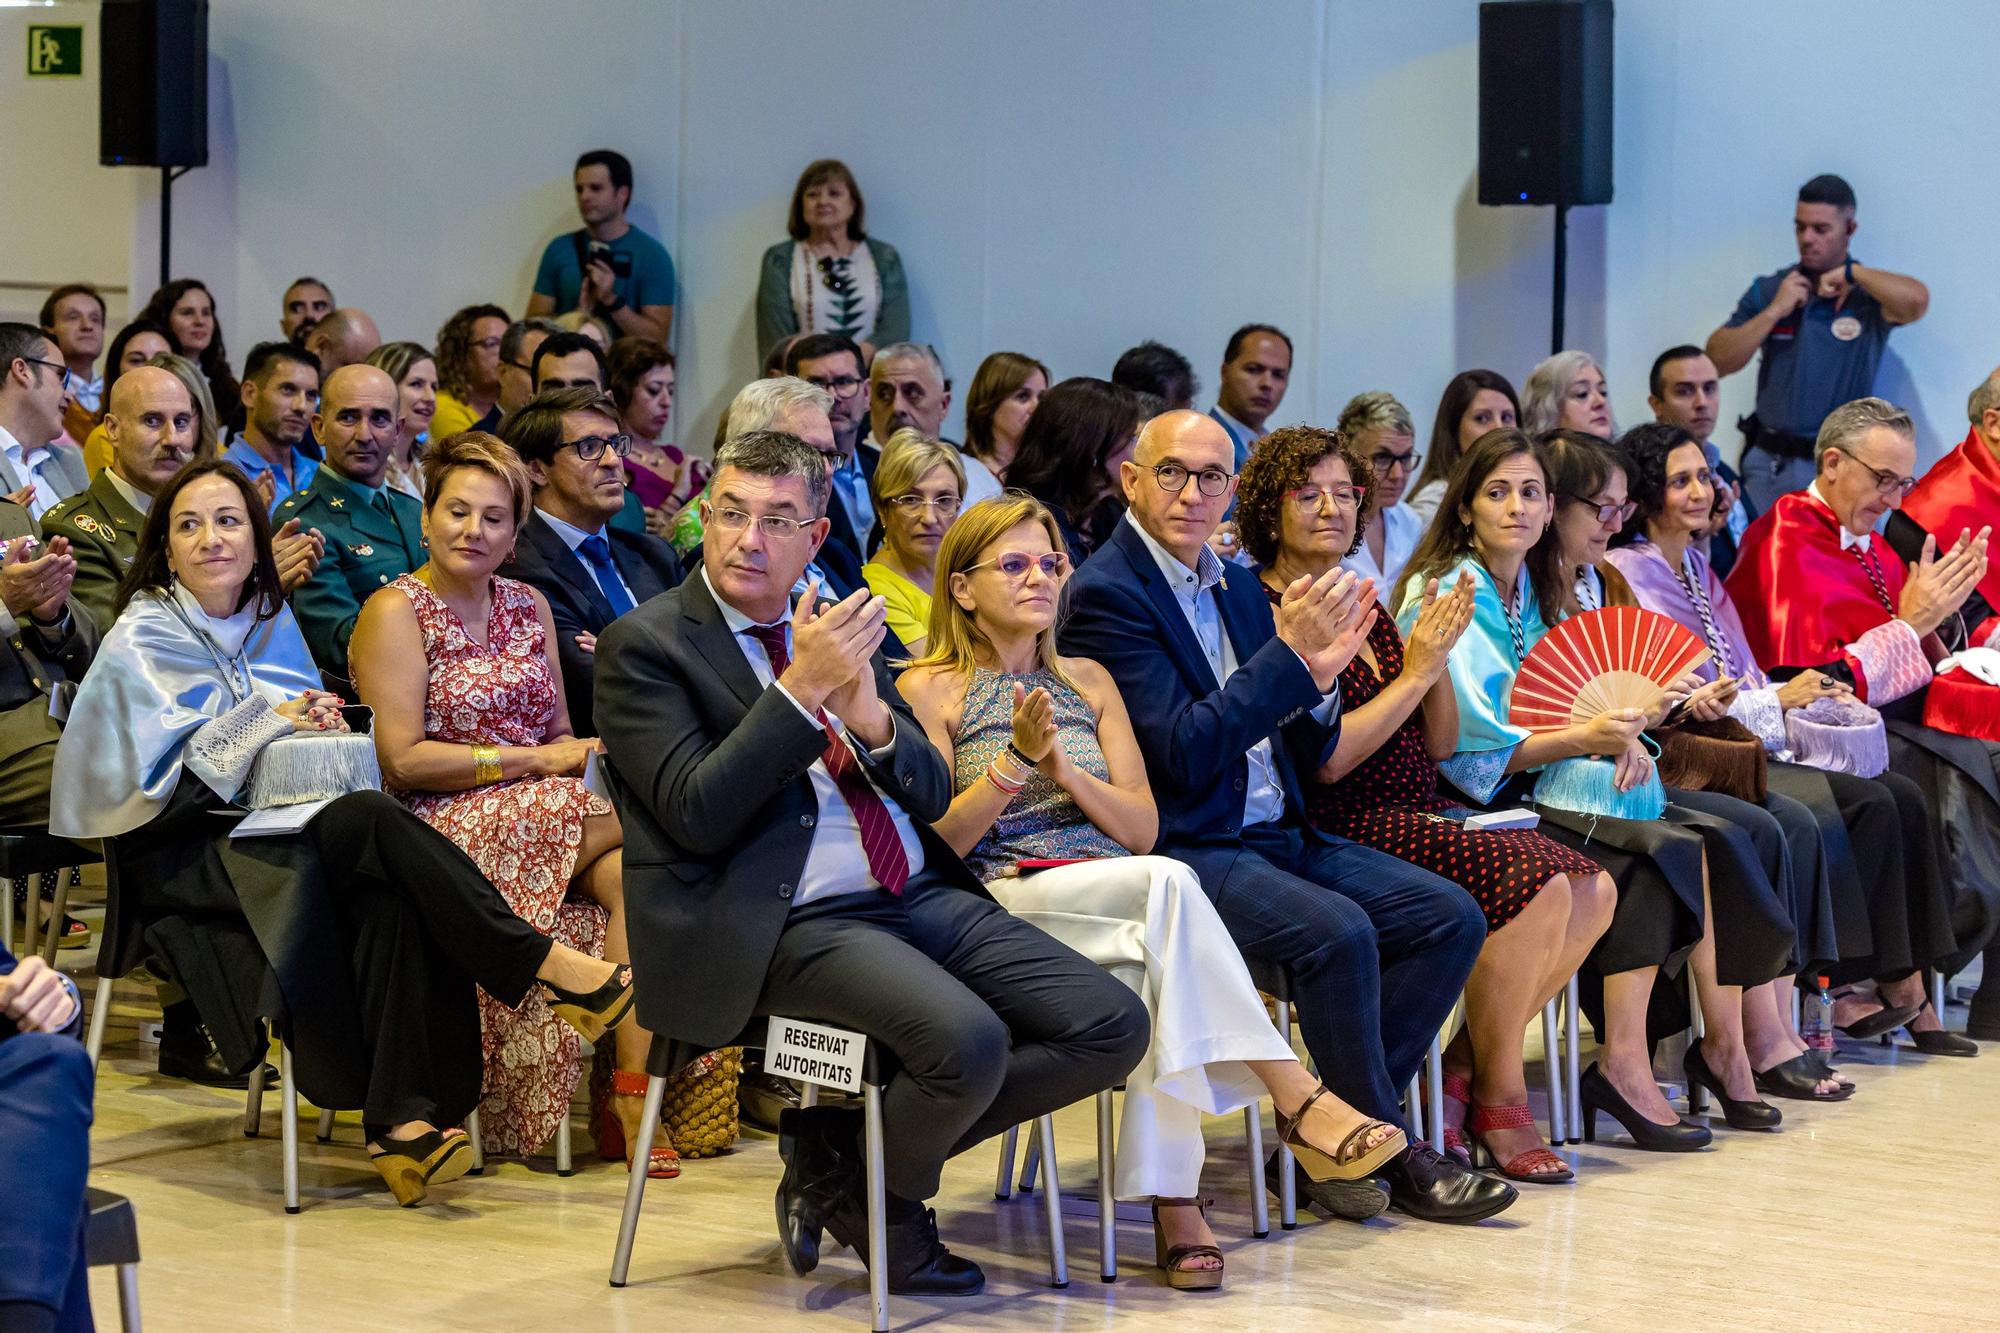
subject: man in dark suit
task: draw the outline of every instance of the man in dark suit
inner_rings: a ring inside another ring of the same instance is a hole
[[[1300,773],[1315,773],[1332,753],[1339,734],[1338,675],[1366,638],[1365,607],[1353,576],[1336,569],[1310,586],[1289,589],[1275,617],[1254,574],[1222,564],[1206,543],[1234,496],[1233,445],[1220,423],[1191,411],[1175,411],[1149,421],[1122,473],[1129,515],[1071,581],[1069,614],[1060,631],[1062,651],[1099,660],[1112,674],[1130,709],[1161,818],[1160,853],[1191,864],[1245,954],[1290,969],[1303,1038],[1329,1088],[1370,1116],[1402,1125],[1398,1101],[1451,1009],[1486,937],[1482,914],[1470,896],[1448,881],[1386,854],[1312,829],[1304,814]],[[1412,1146],[1385,1171],[1393,1205],[1425,1219],[1469,1223],[1501,1211],[1516,1197],[1510,1186],[1467,1171],[1411,1134]]]
[[[518,539],[512,561],[501,572],[540,589],[549,603],[556,630],[566,697],[574,733],[593,736],[593,673],[597,638],[613,620],[681,582],[681,569],[670,545],[655,536],[608,527],[610,519],[621,511],[627,489],[624,461],[630,447],[611,397],[586,387],[543,390],[506,421],[504,438],[526,464],[534,485],[534,507]]]
[[[999,907],[930,826],[953,799],[951,773],[895,690],[878,648],[884,633],[881,602],[864,592],[832,605],[790,591],[825,534],[826,465],[819,452],[794,436],[765,431],[731,438],[720,451],[704,508],[703,568],[610,627],[598,646],[597,717],[621,820],[641,1021],[653,1031],[715,1046],[735,1041],[754,1014],[781,1014],[861,1031],[893,1053],[897,1066],[884,1095],[891,1291],[968,1295],[984,1285],[979,1268],[942,1248],[924,1201],[936,1192],[945,1160],[996,1133],[1109,1087],[1135,1066],[1148,1040],[1146,1013],[1133,994],[1104,971]],[[849,1246],[865,1242],[855,1111],[820,1107],[784,1113],[785,1176],[777,1195],[781,1241],[796,1272],[814,1267],[823,1225]]]
[[[832,473],[832,501],[827,512],[832,525],[828,540],[852,552],[858,564],[867,560],[877,528],[871,496],[874,474],[880,458],[879,450],[860,447],[869,426],[869,400],[866,367],[859,347],[844,335],[821,332],[798,338],[787,348],[783,373],[809,383],[829,395],[828,414],[834,446],[828,455]]]

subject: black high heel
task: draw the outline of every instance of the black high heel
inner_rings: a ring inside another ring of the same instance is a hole
[[[608,980],[588,995],[569,991],[546,981],[539,983],[549,992],[551,1013],[568,1023],[594,1045],[605,1033],[615,1028],[630,1014],[635,998],[632,981],[632,968],[628,965],[615,966]]]
[[[1594,1061],[1583,1073],[1578,1084],[1583,1106],[1583,1133],[1585,1142],[1595,1142],[1596,1116],[1601,1111],[1612,1116],[1642,1150],[1661,1152],[1690,1152],[1707,1147],[1712,1142],[1712,1133],[1707,1127],[1682,1120],[1671,1126],[1653,1123],[1629,1103],[1600,1071]]]
[[[1723,1110],[1725,1121],[1731,1128],[1745,1130],[1773,1130],[1782,1122],[1782,1114],[1779,1109],[1761,1101],[1731,1099],[1726,1091],[1724,1083],[1708,1064],[1699,1042],[1691,1042],[1683,1058],[1683,1069],[1690,1086],[1703,1088],[1714,1097]]]
[[[469,1137],[463,1134],[446,1135],[440,1130],[434,1129],[411,1139],[395,1139],[383,1134],[372,1137],[383,1147],[369,1150],[371,1163],[383,1178],[400,1206],[411,1207],[424,1201],[429,1185],[446,1183],[466,1175],[472,1157]]]

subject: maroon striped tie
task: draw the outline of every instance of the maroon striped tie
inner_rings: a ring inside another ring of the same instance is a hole
[[[901,896],[909,876],[909,863],[893,821],[881,797],[863,773],[852,752],[832,726],[822,710],[813,714],[827,735],[828,744],[821,757],[856,819],[870,873],[892,894]],[[785,624],[751,626],[746,631],[761,644],[770,662],[774,681],[783,674],[790,661]]]

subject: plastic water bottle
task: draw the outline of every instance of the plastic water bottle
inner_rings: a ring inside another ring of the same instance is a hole
[[[1800,1032],[1809,1049],[1831,1054],[1834,1048],[1834,1006],[1830,991],[1830,979],[1826,976],[1818,976],[1814,990],[1807,992],[1802,1005]]]

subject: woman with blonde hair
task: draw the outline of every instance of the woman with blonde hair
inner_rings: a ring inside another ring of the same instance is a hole
[[[1568,350],[1550,356],[1534,367],[1521,393],[1521,429],[1534,438],[1557,427],[1585,433],[1609,440],[1615,433],[1604,372],[1588,352]]]
[[[385,371],[398,386],[398,439],[393,449],[386,484],[420,500],[423,495],[422,456],[437,408],[439,377],[436,359],[428,348],[412,341],[398,341],[383,344],[365,358],[365,363]]]
[[[1003,351],[990,354],[979,366],[968,390],[966,406],[965,449],[1004,483],[1028,423],[1041,398],[1053,382],[1046,365],[1021,353]]]
[[[870,484],[874,506],[883,530],[883,544],[863,568],[864,581],[886,602],[888,628],[914,655],[924,652],[932,608],[935,568],[941,543],[958,516],[965,490],[965,474],[957,449],[906,427],[890,435]]]
[[[1058,656],[1053,625],[1069,562],[1055,517],[1040,501],[1016,494],[974,505],[943,539],[926,651],[900,679],[898,688],[953,771],[955,799],[934,827],[1007,908],[1101,965],[1120,971],[1148,1003],[1153,1044],[1127,1080],[1116,1172],[1119,1198],[1152,1199],[1159,1264],[1175,1288],[1213,1288],[1221,1283],[1223,1261],[1196,1197],[1204,1152],[1200,1117],[1250,1107],[1268,1091],[1277,1109],[1279,1132],[1310,1176],[1315,1199],[1351,1218],[1379,1214],[1388,1197],[1369,1177],[1407,1145],[1404,1132],[1347,1106],[1304,1069],[1270,1021],[1232,940],[1189,866],[1145,853],[1158,837],[1158,816],[1126,710],[1110,674],[1092,659]]]

